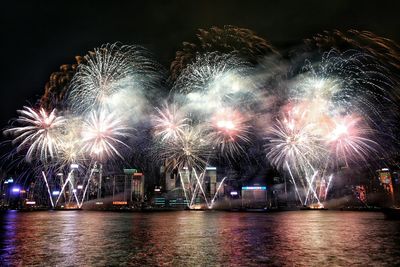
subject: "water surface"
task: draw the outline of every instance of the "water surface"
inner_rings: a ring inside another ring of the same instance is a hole
[[[0,259],[3,266],[247,266],[358,266],[400,266],[400,222],[384,220],[383,214],[372,212],[306,211],[272,213],[246,213],[187,211],[148,213],[133,213],[73,211],[23,212],[10,211],[0,214]]]

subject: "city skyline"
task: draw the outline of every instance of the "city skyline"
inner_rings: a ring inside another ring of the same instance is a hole
[[[400,153],[400,21],[397,14],[400,4],[392,1],[311,1],[302,2],[153,0],[144,2],[136,1],[100,2],[64,1],[55,3],[50,1],[5,3],[3,10],[0,47],[3,52],[0,85],[1,112],[0,165],[0,265],[13,266],[398,266],[400,250]]]

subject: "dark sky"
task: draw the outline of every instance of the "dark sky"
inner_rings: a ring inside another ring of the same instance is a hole
[[[32,102],[41,94],[51,72],[56,71],[61,64],[72,62],[75,55],[83,55],[88,50],[103,43],[119,41],[144,45],[153,52],[164,65],[168,66],[174,55],[176,49],[180,48],[182,41],[193,39],[197,29],[228,24],[249,28],[279,47],[286,47],[300,42],[302,38],[307,37],[327,29],[351,29],[368,30],[385,37],[400,41],[400,21],[399,17],[400,1],[351,1],[347,0],[323,1],[280,1],[276,0],[252,1],[248,0],[237,1],[229,0],[191,1],[187,0],[177,1],[86,1],[75,1],[6,1],[2,3],[0,20],[1,52],[1,65],[0,94],[1,104],[0,123],[3,127],[8,119],[15,116],[15,110],[26,104],[28,100]]]

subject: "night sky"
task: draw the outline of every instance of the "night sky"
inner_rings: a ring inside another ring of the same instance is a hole
[[[9,1],[2,3],[0,21],[1,68],[0,91],[1,106],[0,123],[3,127],[11,117],[15,117],[15,110],[28,103],[32,103],[44,92],[44,86],[52,72],[57,70],[61,64],[72,63],[75,55],[83,55],[89,50],[104,43],[119,41],[129,44],[141,44],[153,52],[162,64],[168,67],[182,41],[189,41],[194,39],[197,29],[228,24],[251,29],[279,48],[287,48],[300,43],[302,38],[309,37],[324,30],[337,29],[345,30],[349,29],[368,30],[380,35],[400,42],[400,21],[398,14],[400,7],[400,1],[279,1],[275,0],[265,1],[234,1],[230,0],[196,1],[110,1],[106,2],[92,1],[84,3],[80,1]]]

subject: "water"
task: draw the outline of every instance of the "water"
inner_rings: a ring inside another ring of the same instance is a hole
[[[0,214],[0,259],[3,266],[161,266],[294,266],[369,266],[391,266],[400,265],[400,221],[385,221],[382,213],[370,212],[305,211],[273,213],[241,213],[188,211],[149,213],[131,213],[72,211],[40,212],[11,212]]]

